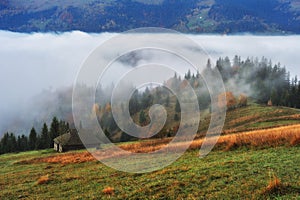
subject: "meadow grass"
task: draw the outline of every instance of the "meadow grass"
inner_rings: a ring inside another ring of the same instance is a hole
[[[96,160],[85,150],[75,151],[59,154],[50,149],[46,150],[0,155],[0,199],[299,199],[300,193],[300,139],[299,110],[276,107],[267,107],[254,104],[249,106],[228,112],[223,135],[219,138],[214,150],[205,158],[199,159],[199,150],[204,140],[200,137],[194,140],[189,149],[180,159],[164,169],[150,173],[140,174],[134,174],[117,171],[106,166]],[[149,152],[157,150],[165,146],[172,138],[158,139],[123,143],[117,144],[123,149],[135,152]],[[209,116],[203,118],[199,128],[205,128],[209,122]],[[181,148],[182,144],[177,142],[169,150]],[[118,163],[118,157],[123,155],[116,155],[115,159]]]
[[[262,149],[252,149],[242,148],[231,151],[225,151],[215,150],[202,160],[198,156],[199,150],[191,150],[187,152],[173,164],[159,171],[143,174],[133,174],[122,172],[109,168],[97,161],[65,164],[41,162],[33,163],[22,163],[21,160],[44,157],[43,151],[14,154],[0,156],[1,167],[0,172],[0,199],[14,199],[18,198],[25,199],[93,199],[270,199],[274,198],[283,199],[297,199],[300,194],[300,175],[299,171],[300,155],[300,146],[291,147],[282,146]],[[37,184],[41,177],[47,177],[47,181],[42,184]],[[46,156],[58,155],[49,151]],[[78,151],[74,153],[84,153],[84,151]]]

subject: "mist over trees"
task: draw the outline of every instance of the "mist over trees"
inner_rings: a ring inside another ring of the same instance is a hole
[[[177,92],[183,92],[187,84],[191,85],[197,96],[200,110],[210,109],[211,99],[210,94],[206,86],[203,76],[212,79],[216,78],[216,73],[220,73],[225,85],[226,93],[219,96],[226,95],[227,100],[226,105],[228,110],[246,106],[250,100],[257,103],[267,105],[300,108],[300,82],[296,76],[292,78],[289,72],[279,63],[273,64],[272,61],[264,57],[260,59],[256,58],[249,58],[242,60],[238,55],[231,59],[227,57],[218,59],[215,64],[208,60],[205,69],[201,72],[192,73],[190,69],[183,76],[176,74],[172,77],[164,82],[163,86],[148,87],[139,90],[130,85],[125,87],[131,87],[134,91],[129,102],[129,112],[134,122],[142,126],[148,125],[150,121],[148,113],[151,106],[155,104],[164,105],[168,113],[168,120],[162,131],[154,137],[170,137],[176,134],[181,115],[180,103],[168,87],[176,88]],[[44,123],[33,122],[34,126],[28,133],[28,136],[24,134],[15,136],[13,133],[5,133],[0,143],[0,153],[14,152],[49,148],[53,147],[53,139],[58,136],[67,132],[73,124],[71,105],[71,90],[67,89],[66,93],[60,90],[54,102],[46,101],[46,110],[50,116],[54,113],[59,113],[58,117],[63,120],[59,121],[57,117],[54,117],[49,127]],[[134,140],[137,139],[123,132],[118,126],[113,117],[110,99],[111,92],[114,88],[113,84],[105,88],[100,85],[97,89],[96,101],[91,111],[96,114],[99,123],[104,131],[106,136],[114,142]],[[81,87],[83,99],[88,96],[92,90],[87,86],[82,85]],[[118,112],[124,112],[125,101]]]
[[[175,74],[173,77],[166,81],[164,85],[153,88],[148,87],[144,90],[135,90],[129,102],[129,111],[135,122],[140,125],[146,125],[151,122],[148,116],[149,106],[156,104],[160,104],[170,108],[174,111],[168,113],[175,127],[180,122],[180,105],[177,99],[167,88],[169,86],[177,87],[179,92],[183,91],[186,84],[190,84],[193,88],[197,95],[200,109],[210,109],[210,95],[202,76],[213,79],[217,77],[216,74],[220,72],[226,89],[226,93],[219,96],[225,95],[227,100],[226,105],[228,110],[235,109],[241,107],[247,106],[249,100],[261,104],[266,105],[271,101],[273,106],[283,106],[296,108],[300,108],[300,82],[297,77],[291,78],[289,73],[284,66],[279,63],[274,64],[269,60],[264,57],[260,59],[256,58],[249,58],[242,60],[239,56],[235,56],[232,60],[227,57],[218,59],[215,64],[208,60],[206,69],[202,72],[192,73],[189,69],[182,79],[180,75]],[[120,131],[117,126],[112,117],[110,117],[108,120],[104,113],[108,111],[101,109],[97,112],[100,113],[99,117],[100,125],[110,131],[107,135],[112,138]],[[165,136],[173,136],[170,133],[170,127],[164,127]],[[121,138],[124,141],[125,136]],[[111,116],[109,112],[107,116]]]
[[[237,91],[240,93],[243,93],[252,98],[258,103],[265,104],[271,99],[273,105],[278,106],[285,106],[289,107],[300,108],[300,83],[297,78],[297,76],[293,78],[290,77],[290,73],[279,63],[273,65],[271,60],[266,59],[264,57],[260,60],[256,58],[254,59],[247,58],[246,60],[242,61],[240,57],[235,56],[232,63],[227,56],[225,59],[219,58],[216,64],[216,68],[220,71],[226,86],[227,90],[234,92]]]

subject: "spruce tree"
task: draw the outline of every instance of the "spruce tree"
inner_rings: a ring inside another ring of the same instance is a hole
[[[57,118],[55,117],[54,117],[51,124],[50,131],[49,136],[50,134],[50,144],[51,144],[50,146],[52,149],[53,145],[53,139],[59,136],[60,135],[59,130],[59,122]]]
[[[167,107],[171,106],[170,105],[170,97],[168,93],[167,95],[165,105]]]
[[[32,127],[32,128],[29,135],[29,150],[33,150],[36,149],[37,138],[37,134],[34,127]]]
[[[41,140],[42,148],[45,149],[50,148],[50,146],[52,142],[51,140],[50,142],[50,138],[47,124],[45,123],[44,123],[41,134]]]
[[[176,112],[178,113],[182,111],[181,110],[180,105],[178,100],[176,100],[175,111]]]
[[[28,138],[24,135],[22,135],[21,138],[21,142],[20,147],[22,151],[25,151],[29,149],[28,142]]]
[[[145,112],[143,111],[141,111],[139,117],[139,121],[140,125],[144,125],[146,123],[146,119]]]
[[[178,114],[176,113],[174,116],[174,120],[176,121],[180,121],[178,120],[180,119]]]
[[[10,135],[11,149],[10,153],[11,152],[16,152],[17,150],[17,141],[15,136],[12,132]]]

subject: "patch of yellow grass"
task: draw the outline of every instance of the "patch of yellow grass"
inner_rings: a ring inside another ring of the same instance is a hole
[[[226,150],[234,149],[236,147],[246,146],[253,147],[274,147],[284,145],[290,145],[294,146],[299,144],[300,140],[300,125],[294,125],[290,126],[287,126],[275,128],[245,132],[237,134],[232,135],[222,136],[219,139],[218,144],[226,144]]]
[[[290,145],[294,146],[300,144],[300,124],[298,125],[294,125],[253,131],[243,132],[239,133],[220,136],[217,142],[217,146],[225,147],[225,150],[231,150],[242,146],[253,147],[274,147],[282,145]],[[170,142],[170,139],[165,139],[163,140],[154,140],[150,142],[143,142],[134,144],[130,144],[122,145],[121,148],[129,151],[138,153],[141,152],[146,153],[155,151],[167,146],[166,145]],[[203,139],[197,139],[192,142],[189,149],[199,149],[203,143]],[[176,149],[186,146],[186,142],[180,142],[174,144],[167,147],[169,150]]]
[[[230,121],[229,124],[231,126],[233,126],[237,124],[246,122],[251,121],[257,120],[256,119],[260,116],[258,115],[252,115],[248,116],[240,117]]]
[[[252,148],[276,147],[278,146],[287,145],[291,146],[300,145],[300,124],[296,125],[292,125],[274,128],[244,132],[219,136],[217,140],[216,147],[227,151],[246,146]],[[204,139],[197,139],[191,142],[178,142],[169,144],[173,138],[166,138],[164,139],[157,139],[121,145],[119,147],[125,150],[121,152],[117,151],[113,148],[104,149],[94,152],[94,156],[98,159],[106,159],[108,158],[126,156],[131,152],[138,153],[147,153],[157,151],[164,148],[165,152],[175,151],[186,148],[188,144],[190,149],[200,149],[203,143]],[[46,162],[47,163],[59,163],[64,165],[69,164],[94,161],[96,159],[88,152],[70,152],[72,153],[59,154],[52,156],[23,161],[19,162],[25,164]]]

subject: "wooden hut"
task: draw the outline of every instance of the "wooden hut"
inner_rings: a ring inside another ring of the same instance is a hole
[[[268,106],[272,107],[273,105],[273,103],[271,99],[267,102],[267,106]]]
[[[98,148],[100,145],[100,143],[98,139],[93,135],[91,131],[83,130],[80,131],[80,138],[76,129],[74,129],[54,139],[54,150],[58,152],[63,152],[71,150],[77,150],[86,148]],[[82,138],[84,142],[84,144],[83,145]]]

